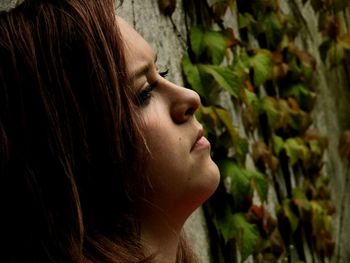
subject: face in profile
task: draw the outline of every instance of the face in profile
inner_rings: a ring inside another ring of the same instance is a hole
[[[118,17],[117,19],[126,48],[126,58],[127,68],[132,80],[138,105],[138,109],[143,120],[142,131],[148,150],[147,164],[143,168],[144,175],[148,178],[150,185],[146,192],[147,203],[151,206],[144,205],[141,210],[146,216],[155,210],[178,219],[185,220],[189,214],[209,197],[215,190],[219,181],[219,172],[217,166],[212,160],[210,154],[210,144],[203,135],[203,129],[201,125],[195,118],[194,113],[200,105],[200,98],[194,91],[175,85],[164,78],[167,72],[159,72],[156,63],[156,55],[150,46],[138,33],[123,20]]]

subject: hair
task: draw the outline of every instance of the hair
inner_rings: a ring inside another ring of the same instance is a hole
[[[130,167],[138,161],[140,140],[131,99],[132,93],[128,83],[121,37],[116,24],[113,0],[70,0],[42,1],[30,0],[11,11],[0,15],[0,167],[3,223],[1,233],[5,234],[6,241],[1,254],[10,262],[81,262],[83,258],[96,262],[116,262],[118,258],[132,262],[143,257],[141,253],[126,253],[131,249],[138,252],[135,234],[137,230],[132,219],[131,202],[127,176],[134,172]]]
[[[132,202],[145,181],[140,170],[145,150],[133,99],[134,95],[128,81],[123,43],[116,21],[113,0],[28,0],[9,12],[0,12],[0,191],[2,221],[0,226],[3,243],[0,249],[1,262],[65,262],[150,262],[153,257],[145,257],[139,239],[139,223]],[[177,260],[181,262],[193,262],[194,258],[184,243],[180,242]]]

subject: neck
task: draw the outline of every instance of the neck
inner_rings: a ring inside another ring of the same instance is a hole
[[[148,251],[146,253],[149,255],[155,255],[155,262],[170,263],[175,263],[183,226],[187,217],[186,218],[172,217],[168,216],[171,215],[166,211],[161,211],[156,208],[152,208],[152,213],[147,213],[146,215],[142,215],[141,232],[141,239],[143,244]]]

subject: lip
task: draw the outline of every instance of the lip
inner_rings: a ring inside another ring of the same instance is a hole
[[[210,143],[207,139],[203,134],[203,129],[200,129],[198,132],[196,139],[192,146],[191,151],[191,152],[200,150],[209,148],[210,147]]]

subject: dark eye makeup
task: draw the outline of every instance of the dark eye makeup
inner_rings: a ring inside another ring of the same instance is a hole
[[[156,81],[147,86],[139,92],[136,98],[136,102],[138,106],[144,106],[148,104],[152,96],[152,92],[157,86],[158,82]],[[158,73],[162,78],[166,78],[169,72],[169,71],[167,68],[166,70],[158,72]]]

